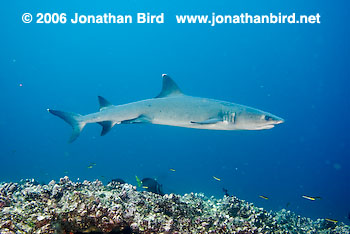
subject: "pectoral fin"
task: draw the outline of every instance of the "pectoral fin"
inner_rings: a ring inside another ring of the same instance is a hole
[[[215,124],[219,122],[222,122],[222,119],[216,118],[210,118],[212,119],[208,119],[203,121],[196,122],[198,121],[191,121],[191,123],[196,124],[202,124],[200,125],[209,124]]]

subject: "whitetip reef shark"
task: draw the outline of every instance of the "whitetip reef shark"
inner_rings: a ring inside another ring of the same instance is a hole
[[[98,96],[100,107],[99,112],[83,115],[55,110],[47,109],[47,111],[61,118],[73,127],[73,131],[69,141],[70,143],[77,139],[85,125],[89,123],[99,123],[102,127],[102,136],[111,130],[111,128],[117,124],[151,123],[154,124],[174,126],[190,128],[220,130],[254,130],[271,129],[277,124],[284,123],[283,119],[272,114],[251,107],[224,101],[185,95],[174,81],[167,75],[163,73],[163,86],[159,95],[153,98],[116,106],[112,104],[101,96]]]

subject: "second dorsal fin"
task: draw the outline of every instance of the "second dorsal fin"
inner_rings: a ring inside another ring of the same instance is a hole
[[[163,84],[162,89],[159,95],[154,98],[160,98],[179,95],[184,95],[178,86],[168,75],[164,74],[162,75],[163,79]]]
[[[111,103],[104,98],[100,96],[98,96],[99,104],[100,105],[99,109],[100,111],[105,108],[108,107],[113,106]]]

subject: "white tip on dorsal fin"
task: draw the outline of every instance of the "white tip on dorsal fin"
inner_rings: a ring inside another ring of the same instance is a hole
[[[111,103],[104,98],[100,96],[98,96],[99,104],[100,105],[99,109],[100,111],[105,108],[108,107],[113,106]]]
[[[162,74],[163,80],[163,84],[162,89],[159,95],[154,98],[161,98],[166,97],[179,95],[183,95],[182,91],[180,89],[176,83],[166,74]]]

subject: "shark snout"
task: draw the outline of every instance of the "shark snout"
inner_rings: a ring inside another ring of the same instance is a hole
[[[279,117],[278,117],[274,120],[275,122],[275,124],[280,124],[285,122],[285,120]]]
[[[270,129],[275,127],[275,125],[283,123],[285,120],[279,117],[275,116],[269,116],[269,121],[264,124],[260,125],[255,128],[256,130],[265,129]]]
[[[270,114],[271,115],[267,115],[265,116],[265,120],[266,120],[268,125],[272,125],[272,126],[286,122],[285,121],[285,120],[277,116]]]

